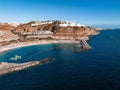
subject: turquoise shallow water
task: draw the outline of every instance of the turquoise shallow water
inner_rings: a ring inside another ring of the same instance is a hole
[[[55,61],[47,64],[38,66],[24,70],[19,72],[15,72],[4,76],[0,76],[0,90],[120,90],[120,30],[110,30],[106,31],[102,31],[99,35],[92,37],[89,41],[89,43],[92,47],[92,49],[88,51],[81,53],[77,53],[75,50],[77,49],[71,44],[56,44],[38,45],[25,47],[16,49],[2,53],[0,53],[0,61],[13,62],[15,62],[19,63],[28,61],[32,60],[36,60],[43,59],[47,57],[55,57],[56,59]],[[14,56],[14,55],[18,55],[22,56],[22,59],[17,61],[13,61],[9,60],[10,58]],[[31,56],[33,57],[28,57]]]

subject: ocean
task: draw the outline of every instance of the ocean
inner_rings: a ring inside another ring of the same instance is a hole
[[[1,76],[0,77],[0,90],[120,90],[120,30],[118,29],[116,30],[110,30],[100,31],[100,34],[92,37],[90,39],[88,42],[92,48],[93,49],[80,53],[76,52],[76,48],[74,44],[64,44],[66,43],[60,44],[53,44],[37,45],[24,47],[15,49],[1,53],[0,54],[0,61],[8,62],[19,63],[25,62],[33,60],[40,60],[49,57],[54,57],[56,60],[52,62],[45,64],[26,69],[21,71]],[[14,57],[14,55],[18,55],[21,56],[21,60],[13,61],[9,59],[12,57]]]

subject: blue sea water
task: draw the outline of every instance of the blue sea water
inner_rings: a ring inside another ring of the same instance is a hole
[[[9,62],[15,62],[19,63],[28,61],[32,60],[36,60],[43,59],[47,57],[54,57],[57,59],[53,62],[31,68],[21,71],[2,76],[0,76],[0,90],[120,90],[120,30],[104,30],[106,31],[101,31],[99,35],[93,37],[88,41],[92,48],[91,50],[81,53],[77,53],[75,48],[73,44],[54,44],[38,45],[19,48],[1,53],[0,54],[0,61]],[[9,59],[15,55],[19,55],[22,56],[22,59],[17,61],[12,61]]]

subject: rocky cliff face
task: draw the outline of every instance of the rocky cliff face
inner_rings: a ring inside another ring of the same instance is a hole
[[[0,46],[2,42],[9,42],[7,41],[17,40],[19,37],[11,32],[12,29],[13,31],[14,27],[15,29],[17,25],[16,24],[8,23],[0,23],[0,33],[1,31],[0,38]]]
[[[61,21],[54,21],[54,22],[50,24],[46,24],[36,25],[32,26],[32,24],[35,24],[34,20],[33,22],[31,22],[24,24],[20,24],[18,27],[14,28],[14,31],[19,33],[20,32],[34,32],[38,30],[46,30],[50,31],[54,33],[54,35],[64,36],[64,35],[68,36],[69,35],[75,35],[80,37],[84,36],[93,35],[99,34],[98,33],[95,28],[92,28],[88,26],[64,26],[66,27],[62,26],[59,26],[60,22]]]
[[[9,31],[15,28],[16,26],[12,24],[4,23],[0,23],[0,30],[7,31]]]
[[[10,24],[0,24],[0,30],[7,30],[12,31],[15,35],[16,33],[20,35],[22,31],[23,32],[35,32],[39,30],[39,31],[42,30],[44,31],[45,30],[53,32],[53,37],[51,38],[58,39],[74,39],[72,38],[80,39],[82,37],[87,37],[89,36],[98,34],[98,31],[94,28],[92,28],[88,26],[80,26],[74,25],[70,25],[69,26],[70,22],[67,22],[67,25],[65,21],[43,21],[39,22],[33,21],[28,23],[22,24],[20,24],[16,26],[14,26]],[[61,27],[60,24],[63,24]],[[64,24],[66,25],[68,26],[64,26]]]

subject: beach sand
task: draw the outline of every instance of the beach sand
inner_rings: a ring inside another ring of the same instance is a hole
[[[39,41],[25,42],[21,42],[9,45],[3,46],[0,47],[0,53],[4,52],[5,51],[6,51],[17,48],[28,46],[34,45],[45,44],[59,43],[78,43],[76,41],[66,40],[61,40],[63,41],[57,40],[41,40]]]

